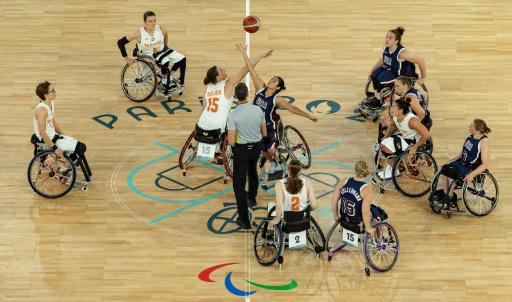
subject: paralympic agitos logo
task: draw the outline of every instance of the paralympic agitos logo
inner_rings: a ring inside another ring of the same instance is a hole
[[[289,284],[283,285],[269,285],[258,283],[246,279],[242,279],[247,283],[255,287],[262,288],[268,290],[277,290],[281,291],[284,290],[291,290],[297,287],[297,283],[296,280],[292,279]],[[227,290],[232,294],[238,296],[249,296],[256,293],[256,290],[250,291],[246,291],[236,288],[232,282],[231,277],[233,272],[231,271],[225,276],[224,283]],[[210,278],[210,274],[217,270],[220,268],[240,263],[233,262],[235,263],[226,263],[213,266],[205,269],[198,274],[198,278],[202,281],[207,282],[216,282]]]

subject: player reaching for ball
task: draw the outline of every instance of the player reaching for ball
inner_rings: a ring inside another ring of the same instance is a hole
[[[293,105],[289,104],[287,100],[279,95],[281,91],[286,89],[284,81],[280,76],[275,76],[271,78],[267,84],[262,80],[255,70],[254,66],[245,51],[243,52],[244,58],[255,88],[256,94],[253,100],[253,104],[258,106],[264,111],[265,115],[267,130],[267,137],[264,138],[262,150],[266,159],[271,162],[268,178],[269,181],[275,180],[281,178],[284,169],[279,169],[280,165],[276,162],[275,158],[276,148],[279,142],[277,140],[277,129],[280,121],[280,117],[276,110],[279,108],[285,109],[294,114],[302,116],[307,118],[314,122],[317,122],[317,118]]]

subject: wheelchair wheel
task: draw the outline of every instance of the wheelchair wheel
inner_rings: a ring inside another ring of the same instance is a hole
[[[324,251],[325,249],[325,241],[326,243],[325,237],[320,227],[314,217],[311,217],[311,221],[310,228],[307,232],[306,234],[307,240],[309,247],[313,250],[318,254]]]
[[[254,236],[254,250],[257,261],[261,264],[265,266],[269,266],[276,262],[284,249],[283,236],[279,225],[270,226],[269,222],[274,218],[265,218],[260,224],[257,229]]]
[[[326,240],[324,249],[328,254],[328,261],[331,261],[333,254],[346,246],[342,238],[342,229],[339,225],[339,221],[336,221],[336,222],[331,228],[328,233]]]
[[[28,167],[28,181],[32,189],[41,196],[52,199],[59,198],[67,194],[73,187],[76,181],[76,169],[69,157],[66,155],[59,159],[53,150],[49,150],[37,154],[31,161]]]
[[[121,88],[125,95],[131,100],[137,102],[142,102],[147,100],[152,97],[155,92],[157,81],[157,75],[152,64],[143,59],[137,58],[132,65],[126,64],[121,73]]]
[[[397,190],[404,195],[408,197],[419,197],[428,193],[431,189],[432,181],[437,171],[437,164],[432,156],[427,152],[418,150],[413,158],[409,158],[408,152],[404,152],[400,155],[395,163],[394,163],[392,171],[392,180]],[[400,175],[396,175],[399,171]]]
[[[364,253],[367,263],[374,271],[381,272],[385,272],[391,270],[397,262],[399,254],[399,241],[398,236],[394,228],[386,222],[379,222],[374,226],[375,230],[375,234],[374,236],[367,234],[364,240]]]
[[[183,170],[184,176],[188,167],[189,167],[196,156],[197,152],[197,143],[194,138],[195,133],[195,129],[190,135],[182,148],[179,159],[179,167]]]
[[[222,150],[222,155],[224,168],[227,176],[231,178],[233,178],[233,160],[234,156],[233,152],[232,147],[228,142],[227,135],[226,136],[223,143]]]
[[[302,168],[307,169],[311,166],[312,157],[310,149],[306,141],[303,136],[299,131],[299,130],[292,126],[286,125],[284,129],[284,144],[288,152],[292,158],[299,161]]]
[[[479,217],[488,215],[492,212],[498,203],[499,193],[498,184],[493,175],[487,172],[483,172],[475,177],[472,183],[464,182],[462,189],[462,198],[465,206],[470,213]]]

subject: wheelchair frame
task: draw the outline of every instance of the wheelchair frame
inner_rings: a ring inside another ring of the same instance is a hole
[[[499,199],[499,188],[498,183],[493,175],[487,170],[474,177],[473,181],[474,187],[469,186],[467,182],[462,178],[457,179],[452,181],[450,185],[449,192],[454,188],[453,193],[456,196],[455,190],[461,190],[462,192],[461,196],[447,203],[444,202],[436,203],[435,197],[439,190],[438,186],[441,173],[441,168],[436,174],[432,182],[431,190],[431,194],[429,197],[429,205],[432,211],[436,214],[440,214],[444,212],[450,219],[453,211],[456,212],[462,213],[467,212],[459,206],[459,201],[462,201],[466,210],[474,216],[481,217],[488,215],[494,210],[498,203]],[[479,212],[472,208],[472,207],[466,193],[486,199],[492,202],[491,206],[486,212]],[[494,197],[490,197],[485,194],[485,189],[481,186],[487,177],[494,185],[496,196]]]
[[[306,217],[302,220],[286,222],[282,217],[280,223],[271,227],[269,223],[275,216],[271,215],[275,212],[275,205],[273,206],[269,205],[270,207],[267,218],[263,219],[259,225],[254,235],[253,247],[256,258],[259,263],[264,266],[270,266],[277,261],[281,270],[284,260],[284,249],[287,244],[286,237],[288,233],[284,231],[287,225],[294,226],[299,226],[303,224],[309,223],[309,228],[302,231],[306,231],[307,245],[313,245],[312,250],[314,250],[317,258],[319,258],[320,253],[323,252],[326,242],[325,237],[318,223],[311,214],[309,207],[305,210],[296,213],[306,213]],[[265,261],[259,256],[257,247],[261,246],[258,239],[260,235],[264,246],[269,245],[273,245],[275,248],[275,252],[273,256],[269,261]],[[316,242],[315,235],[318,235],[321,242]],[[315,232],[315,228],[317,233],[311,234],[311,232]]]
[[[327,251],[327,261],[331,261],[335,253],[339,252],[349,245],[349,244],[343,241],[342,233],[343,228],[359,234],[358,246],[365,259],[365,267],[364,271],[368,277],[371,273],[371,269],[376,272],[386,272],[392,269],[395,265],[399,256],[399,239],[395,229],[390,224],[385,221],[380,221],[373,225],[376,230],[377,236],[371,236],[365,232],[363,221],[356,225],[346,222],[342,218],[337,220],[330,229],[327,236],[324,250]],[[372,260],[372,256],[379,255],[379,258],[384,259],[384,252],[387,256],[387,250],[393,248],[394,248],[396,252],[391,263],[384,267],[381,267]],[[331,247],[329,243],[339,225],[340,229],[339,234],[341,238],[341,242]],[[379,229],[386,228],[389,236],[387,239],[382,236],[384,232]],[[390,247],[389,243],[395,243],[397,247]]]
[[[151,98],[155,94],[159,80],[162,76],[160,66],[155,61],[153,57],[139,54],[135,59],[134,63],[130,65],[126,64],[121,72],[121,88],[126,97],[135,102],[143,102]],[[136,74],[132,83],[127,83],[125,80],[125,75],[130,68],[134,68],[134,64],[142,64],[142,68],[138,67],[137,72],[141,72],[141,69],[148,67],[151,72],[142,74]],[[136,97],[131,94],[128,89],[134,87],[137,89],[144,86],[151,87],[148,93],[140,97]],[[181,84],[176,79],[172,78],[170,85],[176,85],[175,89],[170,90],[168,96],[172,96],[178,94],[181,89]],[[145,83],[149,80],[149,84]],[[134,85],[132,87],[128,85]]]
[[[62,197],[72,190],[80,186],[82,191],[86,191],[91,180],[92,174],[86,158],[84,154],[79,154],[75,152],[65,152],[63,158],[58,158],[56,155],[54,150],[44,143],[36,142],[32,138],[32,142],[34,146],[34,156],[30,162],[27,171],[27,178],[30,186],[37,194],[46,198],[54,199]],[[61,184],[65,184],[66,186],[62,191],[55,194],[49,194],[41,190],[38,186],[37,178],[41,175],[42,169],[48,170],[48,176],[41,181],[41,182],[49,178],[51,179],[56,178]],[[77,179],[77,168],[80,168],[84,177],[84,180]],[[35,181],[32,178],[33,174],[32,173],[34,168],[38,169]],[[48,158],[53,157],[53,163],[47,164]],[[71,158],[72,154],[76,159],[72,160]],[[68,176],[69,172],[72,174]]]
[[[430,190],[431,184],[423,191],[419,192],[408,192],[401,187],[398,177],[402,177],[402,173],[398,176],[395,175],[397,170],[403,173],[402,168],[409,175],[418,176],[414,174],[421,173],[414,167],[420,165],[434,166],[434,175],[430,181],[430,184],[438,170],[437,163],[431,154],[426,150],[422,149],[418,149],[415,156],[411,164],[403,165],[399,165],[403,161],[408,161],[408,152],[409,148],[408,148],[399,155],[393,154],[389,156],[383,156],[381,149],[375,156],[375,169],[371,177],[372,182],[379,187],[380,193],[384,193],[386,190],[390,191],[395,189],[403,195],[409,197],[419,197],[427,194]],[[396,158],[396,159],[392,167],[392,175],[391,179],[380,179],[377,173],[378,173],[381,159],[384,159],[385,163],[392,158]],[[417,163],[419,155],[422,161],[423,162]]]
[[[192,163],[197,156],[197,149],[198,143],[195,138],[196,130],[194,129],[187,139],[181,150],[178,162],[183,176],[187,176],[187,171],[190,167]],[[232,149],[227,140],[227,130],[221,134],[221,145],[220,147],[222,155],[223,165],[225,173],[224,172],[223,181],[226,185],[231,177],[232,180],[233,154]],[[185,160],[186,153],[189,149],[193,150],[191,155]]]

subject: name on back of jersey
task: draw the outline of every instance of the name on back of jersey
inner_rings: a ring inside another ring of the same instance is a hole
[[[222,94],[222,90],[218,89],[214,91],[208,91],[206,94],[207,97],[216,96],[216,95],[220,95]]]

